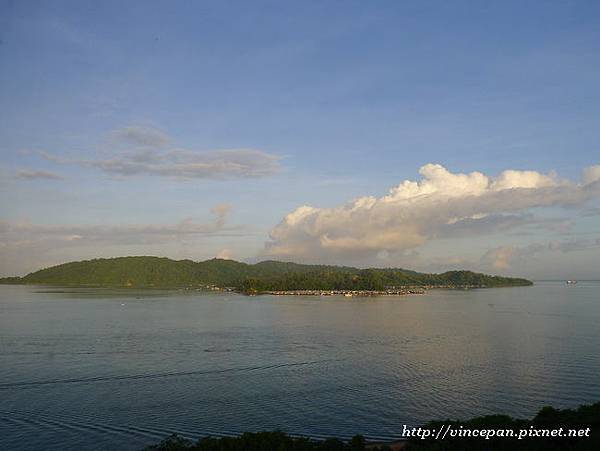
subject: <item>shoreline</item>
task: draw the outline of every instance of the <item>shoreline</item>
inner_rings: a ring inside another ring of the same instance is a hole
[[[386,296],[400,296],[412,294],[417,294],[421,295],[426,293],[426,289],[404,289],[400,290],[387,290],[383,291],[373,290],[285,290],[265,291],[256,294],[278,296],[333,296],[340,295],[346,297],[363,297]]]
[[[271,290],[246,292],[230,288],[218,288],[216,290],[233,292],[248,295],[296,296],[334,296],[338,295],[350,297],[398,296],[410,295],[414,294],[419,295],[424,295],[430,290],[465,290],[478,289],[515,287],[520,285],[489,286],[483,285],[425,285],[423,286],[412,286],[379,290],[344,290],[346,289],[332,290],[306,289],[300,290]]]

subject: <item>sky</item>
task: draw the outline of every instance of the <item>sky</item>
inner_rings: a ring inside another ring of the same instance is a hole
[[[27,1],[0,1],[0,276],[17,275],[73,260],[130,255],[155,255],[199,261],[215,257],[254,262],[267,259],[380,267],[402,267],[430,272],[463,269],[543,279],[600,279],[600,3],[593,1],[376,1]]]

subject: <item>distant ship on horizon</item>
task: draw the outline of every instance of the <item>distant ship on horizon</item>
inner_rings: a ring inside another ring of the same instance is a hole
[[[567,280],[566,283],[569,284],[577,284],[577,280]]]

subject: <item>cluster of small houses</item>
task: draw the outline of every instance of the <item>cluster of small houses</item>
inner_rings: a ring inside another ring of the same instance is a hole
[[[463,285],[459,286],[451,285],[432,285],[430,286],[408,287],[395,288],[397,287],[391,287],[384,290],[281,290],[265,291],[255,294],[260,294],[294,296],[332,296],[339,295],[347,297],[360,296],[394,296],[414,294],[425,294],[426,290],[435,288],[440,289],[462,289],[485,288],[481,285]],[[206,289],[214,291],[236,292],[240,291],[235,287],[219,287],[215,285],[207,285],[200,289]]]
[[[389,290],[380,291],[374,290],[300,290],[278,291],[267,291],[263,294],[278,295],[290,295],[313,296],[329,296],[340,295],[348,297],[357,296],[386,296],[384,295],[392,296],[412,294],[425,294],[425,289],[391,289]]]

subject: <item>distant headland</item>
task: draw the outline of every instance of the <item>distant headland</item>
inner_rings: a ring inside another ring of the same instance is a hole
[[[393,295],[419,293],[428,288],[447,288],[466,289],[533,285],[528,279],[493,276],[469,271],[451,271],[438,274],[421,273],[401,268],[376,268],[362,269],[343,266],[309,265],[275,261],[264,261],[252,265],[231,260],[215,259],[199,262],[148,256],[131,256],[66,263],[33,272],[23,277],[8,277],[0,279],[1,284],[53,285],[58,286],[129,288],[175,288],[220,290],[256,294],[262,293],[280,295],[296,294],[309,295],[343,294],[348,296],[359,295]]]

